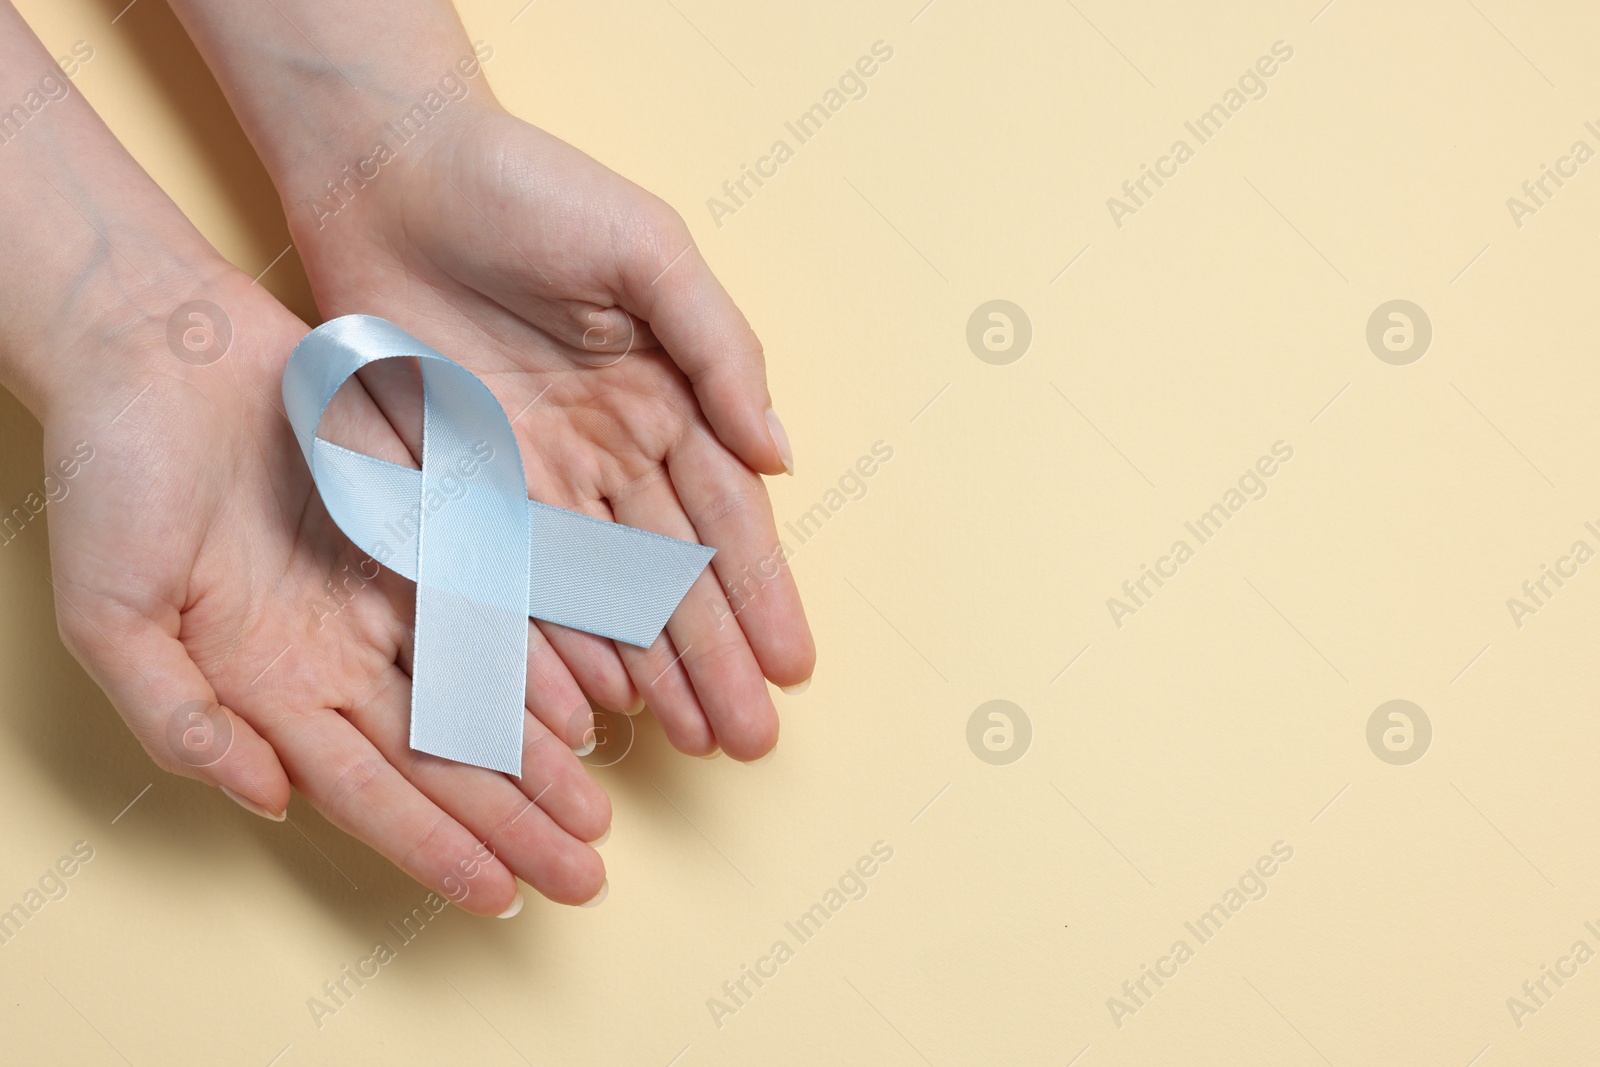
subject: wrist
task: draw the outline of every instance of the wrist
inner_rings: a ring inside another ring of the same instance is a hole
[[[0,206],[0,344],[0,381],[43,422],[48,409],[122,370],[127,361],[95,358],[106,351],[93,337],[114,337],[150,315],[196,278],[219,276],[226,265],[108,131],[70,81],[70,73],[45,50],[12,6],[0,3],[0,101],[28,100],[27,109],[11,108],[0,147],[0,182],[7,194]]]
[[[386,185],[393,172],[409,169],[442,129],[500,109],[482,69],[495,57],[491,45],[469,41],[450,0],[395,0],[329,5],[326,0],[277,0],[266,6],[255,0],[170,0],[213,71],[274,182],[296,235],[316,229],[366,196],[372,185]]]
[[[344,88],[330,94],[330,101],[342,117],[313,137],[295,138],[298,147],[268,165],[295,238],[314,242],[338,223],[384,211],[387,205],[399,201],[407,177],[417,169],[424,157],[459,131],[506,114],[488,86],[483,70],[483,54],[492,57],[492,50],[486,45],[417,71],[433,70],[433,74],[418,73],[381,90]]]
[[[26,304],[8,317],[0,334],[0,370],[5,384],[42,424],[49,424],[54,414],[94,395],[126,391],[130,382],[148,382],[153,373],[172,374],[181,361],[198,365],[204,358],[185,345],[184,308],[228,305],[238,279],[247,279],[201,241],[184,232],[164,233],[146,226],[138,231],[121,230],[93,250],[43,271]],[[228,332],[227,322],[206,324]],[[226,312],[209,316],[226,320]]]

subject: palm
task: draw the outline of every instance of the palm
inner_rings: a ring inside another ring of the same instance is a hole
[[[247,281],[229,276],[216,283],[235,330],[233,346],[221,362],[189,368],[167,354],[158,321],[150,337],[129,339],[142,358],[105,359],[110,371],[68,412],[47,421],[47,454],[70,454],[76,441],[88,442],[95,451],[51,516],[51,544],[62,633],[108,690],[158,764],[230,788],[264,808],[282,812],[291,782],[332,821],[368,841],[414,876],[474,911],[498,913],[514,896],[513,871],[555,899],[576,903],[595,895],[604,873],[597,855],[581,842],[600,836],[609,820],[609,805],[569,751],[530,717],[525,727],[529,752],[522,781],[414,753],[405,744],[410,685],[407,674],[413,586],[372,563],[351,545],[323,511],[277,398],[282,365],[305,327]],[[323,431],[374,455],[403,460],[405,445],[361,389],[350,388],[330,412]],[[214,700],[231,711],[232,742],[223,757],[206,751],[199,760],[173,743],[167,727],[183,707]]]
[[[557,731],[579,684],[604,705],[626,709],[642,695],[679,749],[703,755],[719,746],[742,760],[765,754],[776,740],[777,721],[763,678],[790,685],[808,679],[815,654],[793,584],[779,560],[778,541],[761,481],[745,460],[770,466],[776,455],[757,406],[752,415],[734,402],[749,386],[723,352],[760,363],[759,345],[693,248],[680,219],[665,205],[582,154],[519,120],[496,114],[444,131],[411,169],[381,176],[318,230],[299,217],[297,236],[321,310],[329,316],[363,311],[389,318],[480,375],[513,418],[534,498],[559,506],[715,546],[719,553],[653,647],[640,651],[541,623],[529,654],[539,679],[529,707]],[[413,380],[394,374],[367,378],[370,394],[416,454],[419,397]]]

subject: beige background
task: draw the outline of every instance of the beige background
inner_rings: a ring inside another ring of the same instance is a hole
[[[1600,230],[1600,162],[1590,163],[1519,229],[1505,202],[1600,120],[1599,15],[1572,0],[1531,11],[1505,0],[1226,4],[819,2],[779,7],[707,0],[574,3],[462,2],[471,34],[496,49],[487,74],[507,105],[673,201],[767,343],[774,392],[797,445],[799,476],[771,483],[779,520],[795,521],[879,440],[895,455],[793,560],[821,647],[814,685],[784,698],[781,748],[758,767],[679,757],[646,719],[628,757],[597,774],[616,800],[608,901],[594,912],[531,904],[507,924],[447,911],[319,1029],[306,1005],[425,894],[297,800],[289,827],[264,823],[196,784],[160,776],[56,639],[42,527],[0,550],[0,909],[20,899],[77,840],[93,858],[0,954],[0,1041],[7,1062],[174,1064],[450,1063],[787,1064],[1555,1064],[1594,1054],[1600,963],[1588,963],[1518,1028],[1506,1001],[1600,926],[1595,637],[1600,564],[1587,566],[1519,629],[1505,602],[1600,520],[1593,288]],[[288,244],[277,199],[204,69],[163,4],[32,0],[19,5],[53,51],[95,47],[76,84],[223,253],[254,275]],[[881,39],[895,56],[751,201],[717,227],[705,203]],[[1294,59],[1120,229],[1105,202],[1157,156],[1279,39]],[[1121,629],[1105,604],[1280,439],[1294,458]],[[1395,297],[1424,307],[1435,335],[1421,361],[1393,367],[1367,349],[1367,317]],[[1435,734],[1423,759],[1395,767],[1368,750],[1368,716],[1396,697],[1423,707]],[[964,337],[973,309],[1001,297],[1031,318],[1032,347],[1010,366],[980,362]],[[1033,724],[1025,757],[993,767],[968,750],[967,719],[989,699],[1014,701]],[[879,840],[895,857],[808,945],[784,930]],[[42,478],[37,426],[4,398],[0,509],[8,511]],[[1207,945],[1184,930],[1280,840],[1294,855]],[[719,1029],[706,1003],[782,938],[797,954]],[[1183,937],[1195,955],[1119,1028],[1106,1002]],[[292,252],[261,280],[304,316],[314,313]]]

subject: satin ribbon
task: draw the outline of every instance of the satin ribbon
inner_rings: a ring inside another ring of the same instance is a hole
[[[461,762],[520,776],[530,616],[645,648],[652,644],[715,550],[528,500],[524,470],[512,425],[490,391],[473,374],[382,318],[354,315],[334,319],[313,330],[295,347],[282,377],[285,408],[325,506],[342,531],[373,559],[417,583],[410,739],[412,748]],[[417,356],[424,384],[423,453],[419,471],[339,447],[315,435],[323,413],[342,383],[368,362]]]

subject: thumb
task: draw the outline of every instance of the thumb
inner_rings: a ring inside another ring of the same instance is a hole
[[[92,603],[82,605],[94,614],[93,619],[56,587],[58,628],[66,644],[107,695],[154,762],[164,770],[218,787],[247,810],[275,821],[284,820],[291,786],[274,749],[248,722],[217,702],[215,693],[180,641],[149,619],[133,615],[124,609],[100,610]]]
[[[793,473],[794,459],[790,442],[770,398],[761,343],[690,237],[685,223],[672,211],[669,222],[651,228],[645,251],[632,257],[624,269],[622,301],[627,310],[648,322],[652,333],[691,382],[700,405],[720,441],[753,469],[766,474]]]

